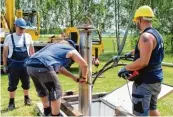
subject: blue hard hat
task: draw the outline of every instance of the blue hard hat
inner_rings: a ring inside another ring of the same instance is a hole
[[[19,27],[26,29],[27,27],[26,21],[22,18],[18,18],[15,22],[14,24]]]
[[[76,45],[75,44],[70,38],[68,41],[70,44],[71,45],[75,48]]]

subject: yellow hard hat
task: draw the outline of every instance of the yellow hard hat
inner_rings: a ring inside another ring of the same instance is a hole
[[[144,5],[146,6],[142,6],[140,7],[136,10],[135,15],[133,19],[134,22],[136,22],[136,19],[139,17],[146,17],[153,18],[154,16],[154,14],[151,8],[151,7]]]

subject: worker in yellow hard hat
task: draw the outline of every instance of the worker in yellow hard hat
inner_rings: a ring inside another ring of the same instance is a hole
[[[138,21],[137,20],[137,18],[142,17],[147,20],[151,21],[154,16],[154,14],[152,10],[149,6],[143,6],[139,8],[138,8],[135,13],[135,15],[133,19],[134,22]]]
[[[144,21],[148,24],[149,23],[150,24],[154,16],[154,14],[152,10],[149,6],[143,6],[139,8],[138,8],[135,13],[135,15],[133,19],[133,22],[135,22],[137,26],[138,29],[140,29],[140,23],[143,18],[143,22]],[[144,22],[143,24],[145,25]]]
[[[133,114],[137,116],[149,116],[147,115],[154,116],[160,116],[160,114],[158,110],[157,109],[157,102],[158,96],[161,90],[161,83],[163,79],[163,74],[161,64],[163,60],[164,56],[164,52],[163,41],[161,34],[155,29],[152,26],[152,20],[154,16],[154,14],[152,10],[149,6],[141,6],[136,10],[135,15],[133,21],[136,23],[137,27],[140,31],[140,37],[138,41],[134,50],[126,55],[127,57],[133,55],[134,55],[134,62],[125,66],[119,71],[118,76],[126,79],[126,74],[132,71],[136,71],[140,72],[138,78],[134,79],[132,94],[133,110]]]

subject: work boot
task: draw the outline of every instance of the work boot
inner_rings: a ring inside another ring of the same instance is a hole
[[[16,108],[15,107],[14,98],[10,98],[8,108],[8,110],[12,110]]]
[[[27,96],[25,96],[24,100],[24,104],[28,106],[29,106],[33,103],[31,103],[31,99]]]
[[[49,108],[44,108],[44,116],[50,116],[51,114],[51,107],[47,107]]]
[[[13,103],[14,104],[9,104],[8,106],[8,110],[12,110],[15,109],[15,104]]]
[[[56,115],[51,114],[51,116],[57,116],[62,117],[64,116],[60,113]]]

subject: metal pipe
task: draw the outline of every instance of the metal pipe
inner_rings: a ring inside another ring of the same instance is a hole
[[[88,76],[88,82],[90,82],[91,84],[92,78],[92,43],[91,32],[90,34],[91,30],[89,29],[90,28],[86,29],[86,26],[85,29],[80,29],[80,36],[79,51],[81,55],[87,63],[88,65],[88,73],[87,78]],[[80,84],[79,87],[79,111],[85,116],[91,116],[91,112],[92,96],[92,89],[90,84]],[[80,71],[80,76],[81,74],[81,69]]]
[[[173,67],[173,63],[162,62],[162,65],[168,67]]]

